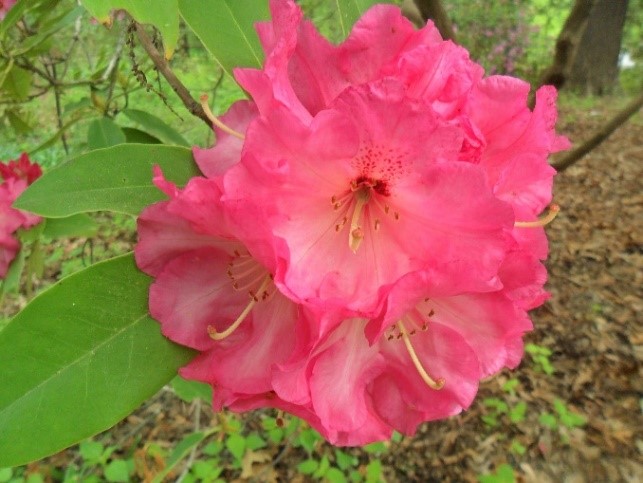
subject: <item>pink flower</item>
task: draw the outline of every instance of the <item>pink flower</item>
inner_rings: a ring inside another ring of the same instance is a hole
[[[471,405],[481,378],[518,365],[522,356],[522,336],[533,327],[526,311],[544,303],[546,271],[541,262],[548,253],[543,226],[556,212],[540,215],[550,204],[553,172],[547,161],[549,154],[567,147],[567,140],[555,134],[555,90],[539,89],[533,113],[526,107],[528,84],[501,75],[486,78],[464,49],[441,39],[433,24],[417,31],[394,6],[376,5],[359,20],[347,40],[336,47],[321,37],[293,0],[271,0],[273,20],[256,27],[267,56],[263,69],[237,69],[234,75],[253,100],[235,103],[221,119],[212,118],[217,142],[211,149],[194,148],[195,159],[206,178],[195,178],[181,191],[156,174],[155,182],[171,199],[148,208],[139,219],[140,240],[136,250],[138,266],[156,278],[150,293],[150,310],[168,337],[202,352],[181,374],[214,385],[214,407],[244,411],[259,407],[275,407],[301,416],[335,445],[358,445],[389,438],[393,430],[412,435],[420,423],[454,415]]]
[[[0,0],[0,21],[4,19],[4,18],[8,12],[15,4],[17,0]]]
[[[12,235],[20,228],[29,228],[40,222],[41,218],[30,213],[12,208],[12,204],[27,187],[31,183],[43,173],[39,165],[30,161],[26,153],[23,153],[18,160],[12,160],[7,163],[0,163],[0,175],[4,180],[0,185],[0,278],[4,278],[12,261],[15,257],[20,247],[20,242]]]
[[[290,358],[295,348],[297,333],[294,326],[308,323],[303,309],[282,295],[273,282],[271,274],[274,268],[267,266],[259,253],[250,253],[230,228],[217,184],[205,178],[193,178],[182,191],[165,180],[157,168],[154,181],[171,199],[146,208],[138,220],[139,241],[135,251],[137,264],[141,269],[156,278],[150,289],[150,314],[161,322],[162,332],[173,341],[201,351],[200,355],[181,372],[188,377],[208,382],[217,388],[215,395],[215,407],[234,406],[237,400],[275,398],[270,381],[273,366]]]

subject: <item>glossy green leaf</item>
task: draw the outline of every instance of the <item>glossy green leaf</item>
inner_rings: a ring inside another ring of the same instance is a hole
[[[64,218],[53,218],[47,219],[43,232],[43,236],[50,239],[73,237],[92,237],[98,232],[98,225],[93,218],[84,213],[80,213]]]
[[[174,344],[161,335],[158,324],[148,316],[147,298],[150,279],[138,270],[131,254],[99,263],[62,280],[39,295],[0,332],[0,369],[2,384],[0,395],[0,467],[19,465],[45,457],[110,427],[127,415],[157,391],[175,375],[178,368],[188,362],[194,355],[192,351]]]
[[[161,142],[159,139],[153,136],[148,133],[136,128],[123,127],[122,130],[125,134],[127,143],[150,144],[160,144]]]
[[[268,0],[179,0],[179,6],[180,12],[185,21],[200,39],[219,64],[230,75],[233,67],[261,67],[264,55],[254,28],[254,22],[270,19]]]
[[[162,141],[163,143],[189,147],[190,145],[180,133],[159,118],[145,111],[134,109],[125,109],[122,113],[141,126],[144,130],[146,132]]]
[[[197,381],[187,380],[177,375],[171,382],[171,385],[177,395],[186,402],[190,403],[195,399],[199,398],[208,403],[212,401],[212,387],[206,384]]]
[[[338,11],[341,30],[344,38],[348,36],[353,25],[361,16],[362,14],[372,6],[378,3],[391,3],[384,0],[334,0]]]
[[[125,143],[126,139],[125,135],[118,125],[108,118],[104,117],[95,119],[90,123],[87,137],[90,150],[94,150],[111,147],[116,145]]]
[[[179,31],[179,21],[178,0],[162,0],[162,4],[159,4],[159,0],[80,0],[83,5],[100,23],[111,24],[110,13],[113,9],[122,9],[127,11],[138,23],[151,24],[159,30],[163,38],[165,54],[166,58],[170,59],[175,49],[178,41]]]
[[[154,165],[160,165],[167,179],[182,186],[192,177],[200,175],[189,149],[175,146],[135,144],[122,144],[113,147],[90,152],[73,159],[62,165],[47,172],[29,187],[13,206],[50,218],[64,217],[79,213],[105,210],[138,215],[143,208],[166,197],[152,182],[152,170]]]

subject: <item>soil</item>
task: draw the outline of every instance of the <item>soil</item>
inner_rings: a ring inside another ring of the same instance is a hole
[[[556,178],[555,199],[563,210],[548,229],[552,249],[548,260],[550,300],[532,314],[535,328],[525,342],[549,348],[553,374],[546,374],[533,356],[526,355],[521,366],[482,383],[478,397],[470,409],[452,420],[424,424],[415,437],[390,443],[381,457],[386,482],[477,481],[479,475],[493,473],[501,464],[510,464],[519,482],[643,482],[643,421],[641,417],[643,336],[641,314],[643,310],[643,120],[639,113],[595,150]],[[201,428],[220,420],[205,404],[186,404],[167,387],[119,425],[97,437],[102,443],[118,445],[121,453],[134,453],[152,442],[170,450],[186,434],[194,430],[196,416]],[[262,450],[270,457],[258,462],[248,478],[240,479],[239,472],[224,472],[224,479],[242,481],[307,481],[294,468],[308,456],[302,449],[287,444]],[[558,130],[578,145],[617,110],[609,98],[590,108],[563,107]],[[523,400],[528,405],[523,420],[512,422],[507,414],[498,415],[495,426],[489,417],[494,415],[488,398],[501,399],[511,408]],[[78,460],[77,450],[72,449],[31,466],[31,470],[67,465]],[[554,401],[560,400],[567,411],[585,416],[586,424],[576,427],[562,423]],[[347,450],[359,458],[361,472],[372,456],[359,448]],[[241,418],[246,427],[254,427],[263,413],[257,411]],[[542,422],[542,413],[554,414],[558,425],[552,429]],[[140,476],[152,475],[156,462],[148,457]],[[315,452],[333,458],[334,448],[320,443]],[[512,392],[502,388],[505,382],[518,379]],[[517,441],[525,449],[522,455],[510,449]]]

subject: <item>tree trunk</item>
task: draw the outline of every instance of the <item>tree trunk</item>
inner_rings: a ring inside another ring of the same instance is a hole
[[[628,0],[599,0],[591,11],[587,25],[570,69],[569,80],[570,86],[586,94],[602,95],[610,92],[618,78],[618,62],[625,19],[628,4]]]
[[[429,18],[433,21],[443,38],[443,39],[456,41],[455,33],[451,22],[440,0],[414,0],[414,2],[421,14],[423,19],[426,22]]]
[[[563,26],[556,42],[555,53],[553,63],[543,74],[540,79],[539,86],[546,85],[552,85],[558,89],[562,88],[568,80],[569,74],[577,48],[582,38],[587,25],[592,8],[597,0],[576,0],[570,13]]]

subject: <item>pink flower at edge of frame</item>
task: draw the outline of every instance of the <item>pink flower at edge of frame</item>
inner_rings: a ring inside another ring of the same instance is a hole
[[[24,152],[18,160],[12,160],[5,163],[0,163],[0,176],[4,179],[0,185],[0,279],[5,277],[11,263],[20,249],[20,244],[13,234],[20,228],[30,228],[40,222],[41,218],[28,212],[13,208],[12,205],[15,201],[33,181],[42,174],[40,166],[36,163],[32,163]]]
[[[17,1],[18,0],[0,0],[0,21],[2,21],[11,8],[14,6]]]

